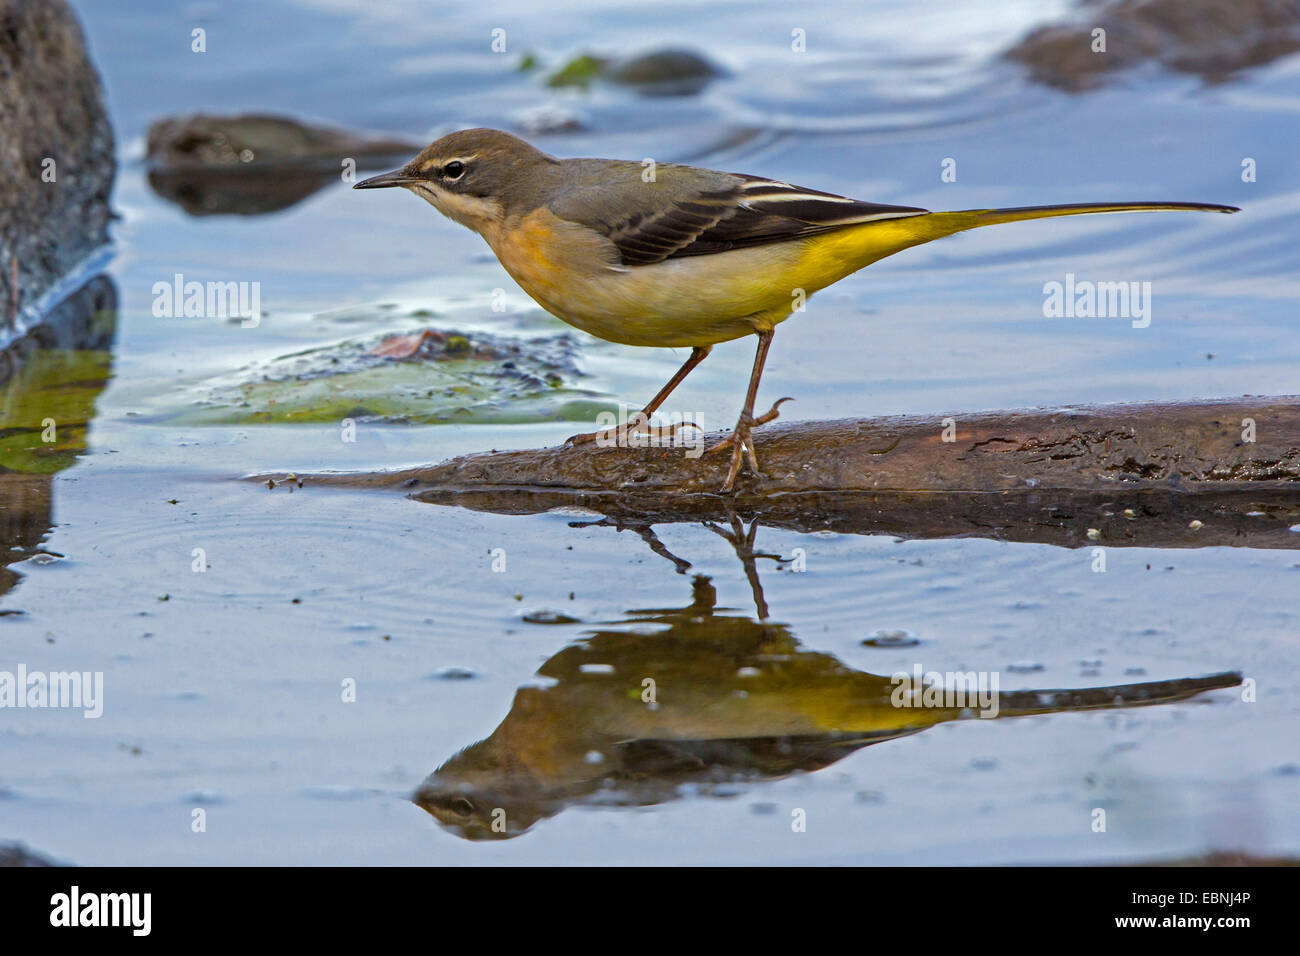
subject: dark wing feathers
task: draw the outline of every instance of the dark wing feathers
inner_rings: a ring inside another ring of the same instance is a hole
[[[719,246],[719,240],[714,238],[735,213],[732,206],[717,194],[701,193],[694,199],[674,202],[663,210],[652,214],[637,212],[617,224],[606,234],[618,250],[623,263],[629,265],[648,264],[680,256],[720,251],[728,246]]]
[[[683,167],[660,168],[663,184],[638,184],[633,192],[620,188],[615,207],[627,210],[621,217],[591,214],[596,206],[610,207],[593,201],[568,202],[556,213],[602,232],[615,245],[623,265],[646,265],[674,258],[706,254],[805,237],[869,221],[926,214],[925,209],[869,203],[756,177],[720,174]],[[578,191],[585,200],[595,199],[588,190],[601,188],[593,183]],[[686,177],[698,172],[699,183]]]

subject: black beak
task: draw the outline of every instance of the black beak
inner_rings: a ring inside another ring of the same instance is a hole
[[[418,177],[407,175],[401,169],[369,178],[354,184],[353,189],[383,188],[405,186],[421,181]]]

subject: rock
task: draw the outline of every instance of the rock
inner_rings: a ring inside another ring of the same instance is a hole
[[[0,178],[0,348],[5,348],[41,321],[42,301],[60,279],[107,242],[108,201],[115,174],[114,142],[97,74],[89,60],[79,24],[64,0],[0,0],[0,166],[5,172]]]
[[[1043,27],[1032,32],[1004,56],[1028,66],[1033,80],[1065,90],[1078,91],[1099,85],[1107,75],[1150,60],[1177,71],[1199,75],[1208,82],[1221,82],[1240,70],[1264,64],[1300,49],[1300,0],[1105,0],[1082,3],[1073,22]],[[1094,52],[1093,30],[1105,29],[1105,52]]]
[[[321,169],[336,173],[341,171],[342,159],[350,157],[358,160],[380,158],[387,163],[396,158],[406,160],[423,146],[400,140],[371,138],[328,127],[308,125],[287,117],[263,114],[219,115],[199,114],[156,121],[150,126],[147,137],[147,161],[153,169],[260,167],[279,165],[299,169]]]
[[[253,215],[286,209],[331,183],[341,181],[345,159],[355,161],[355,171],[384,169],[405,163],[424,146],[397,139],[373,138],[329,127],[305,124],[288,117],[263,114],[224,116],[198,113],[154,122],[148,131],[146,160],[150,185],[158,195],[183,207],[190,215],[232,214]]]
[[[699,92],[713,80],[721,75],[721,71],[701,56],[693,52],[680,50],[665,50],[639,55],[615,64],[608,70],[607,76],[611,82],[636,88],[647,95],[692,95]]]
[[[478,332],[462,333],[449,329],[426,329],[389,336],[372,346],[354,339],[299,351],[197,384],[186,398],[168,397],[152,420],[188,425],[204,424],[335,423],[343,419],[431,424],[495,424],[552,421],[584,422],[613,407],[596,394],[579,386],[573,339],[567,333],[523,339]]]

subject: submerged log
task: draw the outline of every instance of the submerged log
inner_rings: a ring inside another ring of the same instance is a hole
[[[631,526],[741,516],[788,529],[895,534],[908,537],[983,536],[1077,547],[1092,544],[1171,547],[1227,545],[1300,549],[1300,482],[1300,397],[1250,397],[1232,400],[982,413],[944,418],[917,416],[770,425],[754,431],[762,478],[743,474],[734,495],[719,495],[727,454],[692,457],[690,448],[559,447],[468,455],[430,466],[391,472],[300,476],[304,484],[393,488],[425,501],[503,513],[530,513],[562,507],[587,509]]]

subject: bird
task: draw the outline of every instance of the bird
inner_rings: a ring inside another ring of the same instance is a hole
[[[732,450],[722,493],[733,493],[743,460],[761,478],[751,430],[777,418],[783,397],[762,415],[754,416],[759,384],[776,326],[802,307],[808,296],[890,255],[959,232],[989,225],[1091,213],[1173,210],[1237,213],[1238,207],[1198,202],[1109,202],[932,212],[923,208],[867,202],[759,176],[724,172],[680,164],[586,158],[555,158],[508,132],[477,127],[453,132],[434,141],[402,168],[354,183],[356,189],[404,187],[449,218],[481,235],[512,279],[548,313],[601,339],[632,346],[690,348],[690,355],[669,381],[625,426],[572,436],[566,446],[605,439],[622,446],[630,432],[658,433],[649,418],[716,345],[753,334],[758,340],[743,408],[732,433],[707,451]]]

